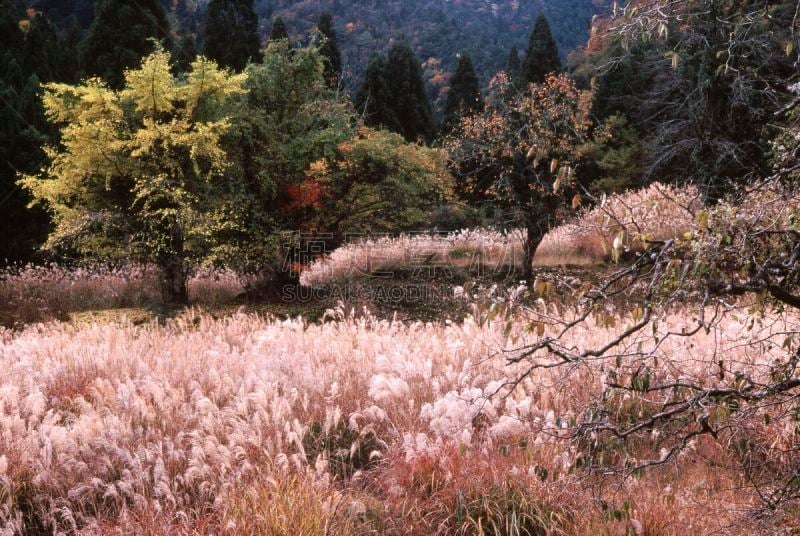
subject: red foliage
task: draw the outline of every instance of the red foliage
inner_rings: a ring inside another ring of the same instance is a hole
[[[289,208],[321,208],[322,204],[322,200],[330,195],[329,190],[321,184],[319,180],[312,178],[305,178],[301,183],[289,185],[287,189],[287,194],[290,200]]]

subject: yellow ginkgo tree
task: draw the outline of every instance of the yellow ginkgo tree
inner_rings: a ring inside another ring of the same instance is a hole
[[[84,255],[104,260],[124,258],[153,263],[160,268],[163,297],[172,302],[187,302],[186,279],[190,261],[200,258],[209,246],[208,239],[226,159],[220,140],[229,128],[229,117],[237,99],[230,98],[244,91],[245,75],[230,74],[209,60],[199,57],[192,63],[190,71],[179,77],[171,72],[169,53],[160,49],[143,59],[140,67],[126,72],[124,87],[118,91],[110,89],[99,79],[89,79],[80,85],[52,84],[45,85],[44,104],[48,119],[61,127],[61,143],[47,149],[50,163],[38,176],[23,176],[19,182],[33,193],[34,202],[44,203],[51,210],[55,226],[48,243],[51,248],[67,243]]]

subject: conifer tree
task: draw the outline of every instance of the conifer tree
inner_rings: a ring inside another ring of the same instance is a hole
[[[285,40],[289,40],[288,32],[284,20],[279,16],[273,20],[273,25],[268,40],[270,41]]]
[[[208,7],[204,46],[204,55],[222,66],[231,68],[236,71],[241,71],[249,61],[260,61],[260,41],[258,33],[258,18],[253,9],[253,0],[211,0]]]
[[[174,52],[174,60],[176,68],[179,72],[186,72],[199,53],[197,49],[195,37],[192,33],[185,33],[176,45]]]
[[[324,38],[320,47],[320,52],[326,61],[324,74],[326,81],[330,87],[336,87],[339,83],[341,76],[342,64],[341,55],[338,46],[336,33],[333,26],[333,20],[332,15],[328,12],[324,12],[319,16],[318,27],[318,31]]]
[[[462,117],[482,110],[483,106],[479,84],[472,62],[469,56],[463,53],[460,56],[457,69],[451,80],[442,125],[443,130],[448,131],[457,125]]]
[[[515,84],[519,84],[521,76],[521,72],[522,66],[521,61],[517,47],[513,46],[510,52],[507,67],[507,73],[511,79]]]
[[[549,23],[544,15],[540,14],[535,22],[534,28],[531,34],[525,58],[522,66],[524,82],[542,84],[549,73],[561,71],[561,63],[557,46],[550,29]]]
[[[80,56],[83,68],[88,75],[101,77],[113,88],[120,88],[124,83],[124,71],[138,65],[142,57],[154,51],[158,41],[168,49],[170,30],[166,14],[159,0],[139,0],[132,2],[125,0],[99,0],[96,6],[96,15],[85,39],[81,44]]]
[[[17,174],[33,172],[40,167],[45,157],[44,147],[57,142],[57,131],[47,123],[42,104],[41,82],[72,79],[77,74],[75,51],[68,40],[60,38],[47,18],[38,13],[25,17],[25,12],[11,2],[0,2],[0,164],[0,228],[6,232],[4,240],[0,240],[0,264],[7,262],[27,262],[34,259],[39,245],[45,240],[49,225],[49,215],[39,207],[29,207],[30,197],[27,191],[16,186]]]
[[[434,126],[430,107],[419,61],[409,45],[404,41],[400,41],[389,49],[386,73],[387,80],[391,80],[390,91],[391,98],[389,102],[400,127],[399,132],[409,141],[421,140],[428,142],[434,138]]]
[[[400,127],[391,104],[392,97],[386,75],[386,63],[380,55],[375,54],[371,59],[366,70],[364,82],[357,94],[355,103],[356,109],[362,116],[366,125],[372,127],[388,129],[396,132],[400,132]]]

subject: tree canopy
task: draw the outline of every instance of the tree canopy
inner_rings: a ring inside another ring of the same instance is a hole
[[[249,61],[260,61],[260,38],[258,32],[258,18],[253,10],[253,0],[211,0],[208,6],[205,31],[204,48],[204,55],[221,66],[231,68],[237,71],[241,71]]]
[[[137,66],[141,58],[155,50],[159,43],[165,48],[170,48],[170,26],[165,12],[159,0],[141,0],[134,3],[122,0],[98,0],[95,9],[95,18],[80,48],[81,63],[87,75],[100,77],[115,89],[121,88],[125,81],[125,70]]]
[[[171,73],[169,53],[159,48],[143,60],[140,67],[126,71],[123,89],[113,90],[96,77],[76,86],[54,83],[45,85],[44,103],[48,118],[61,127],[61,145],[48,149],[50,164],[39,176],[26,176],[20,183],[53,212],[55,229],[48,242],[50,248],[66,242],[86,256],[102,259],[133,258],[156,263],[162,270],[162,292],[169,301],[186,302],[186,278],[189,258],[200,259],[205,253],[206,229],[213,224],[213,211],[218,200],[215,192],[227,162],[220,141],[230,124],[228,104],[232,96],[242,93],[245,75],[228,75],[208,59],[196,58],[185,78],[178,79]]]
[[[461,117],[483,110],[480,87],[470,57],[466,54],[460,54],[458,67],[450,82],[450,86],[442,123],[442,130],[450,130],[457,124]]]
[[[330,86],[334,87],[338,86],[342,75],[342,61],[341,54],[338,47],[336,32],[333,25],[333,17],[329,12],[324,12],[320,15],[317,28],[323,38],[319,47],[321,55],[326,59],[325,68],[325,78]]]
[[[526,83],[543,83],[549,73],[558,73],[561,69],[561,63],[557,46],[551,32],[547,18],[541,13],[537,18],[530,36],[525,56],[522,62],[522,74]]]

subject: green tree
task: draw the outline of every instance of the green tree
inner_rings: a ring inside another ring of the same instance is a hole
[[[357,111],[363,117],[364,123],[368,126],[387,129],[396,132],[400,132],[400,126],[392,106],[392,96],[387,78],[386,63],[380,55],[374,54],[370,61],[365,74],[365,79],[356,96],[355,106]]]
[[[227,223],[215,230],[216,260],[245,271],[268,272],[280,269],[274,265],[284,259],[276,257],[284,240],[283,231],[307,230],[314,226],[316,200],[300,195],[317,188],[307,173],[312,163],[335,153],[337,146],[352,136],[355,121],[351,105],[326,84],[324,76],[325,60],[315,46],[291,50],[286,40],[268,43],[262,63],[247,66],[246,93],[240,97],[241,101],[224,142],[230,159],[234,164],[227,169],[225,202],[220,219]]]
[[[228,104],[230,97],[242,92],[245,75],[229,75],[204,57],[196,59],[185,77],[178,79],[171,72],[170,55],[160,48],[144,59],[138,69],[126,71],[124,89],[112,90],[96,77],[76,86],[54,83],[45,86],[44,104],[49,120],[61,126],[61,145],[48,149],[49,166],[38,175],[24,176],[19,182],[52,211],[55,227],[46,245],[53,247],[66,243],[83,254],[101,259],[127,258],[154,263],[160,267],[162,292],[165,301],[186,303],[188,299],[186,282],[191,260],[201,260],[207,254],[209,230],[216,224],[213,219],[219,198],[217,188],[227,160],[219,139],[230,127]]]
[[[47,123],[41,101],[41,82],[69,81],[77,75],[75,50],[70,41],[59,36],[47,18],[37,14],[25,19],[24,11],[9,3],[0,3],[0,227],[6,231],[6,238],[0,242],[0,263],[28,262],[37,258],[39,246],[46,238],[49,227],[48,214],[39,207],[29,208],[30,194],[16,184],[19,173],[34,173],[40,168],[45,156],[42,146],[57,141],[57,130]]]
[[[597,37],[608,41],[609,53],[620,52],[614,62],[622,67],[620,74],[647,73],[646,83],[630,83],[632,77],[606,81],[605,94],[617,92],[621,97],[606,99],[612,103],[626,96],[628,102],[636,103],[635,110],[627,113],[639,131],[646,133],[651,150],[645,173],[654,179],[696,184],[710,202],[727,195],[736,184],[749,183],[754,174],[765,176],[769,171],[769,141],[776,133],[776,114],[797,96],[790,90],[797,81],[796,4],[785,0],[763,4],[755,1],[703,0],[698,2],[656,3],[634,10],[626,10],[611,22],[606,34]]]
[[[386,78],[391,81],[389,88],[391,97],[389,103],[399,124],[399,132],[409,141],[415,141],[422,140],[428,143],[433,139],[435,132],[430,105],[419,61],[406,41],[400,41],[392,46],[389,51],[386,67]]]
[[[455,127],[462,117],[473,113],[482,111],[483,105],[479,84],[470,57],[462,53],[459,58],[459,64],[451,80],[446,103],[442,125],[442,129],[448,131]]]
[[[331,87],[338,87],[342,73],[342,63],[341,54],[338,47],[336,33],[334,28],[332,15],[328,12],[324,12],[320,15],[317,27],[319,32],[323,37],[319,47],[320,52],[326,61],[325,66],[325,79]]]
[[[176,45],[176,49],[174,54],[175,58],[175,65],[178,72],[184,72],[190,69],[192,61],[194,61],[198,54],[195,37],[192,33],[188,33],[183,35]]]
[[[125,83],[125,70],[137,66],[143,57],[154,51],[157,43],[161,43],[165,48],[169,48],[170,26],[160,0],[140,0],[133,2],[122,0],[99,0],[96,5],[95,19],[80,47],[80,57],[82,66],[86,74],[99,77],[106,81],[112,89],[120,89]]]
[[[320,222],[324,228],[341,235],[343,231],[350,233],[396,232],[417,229],[428,220],[429,211],[441,205],[452,196],[452,179],[447,170],[445,152],[406,142],[401,135],[384,131],[361,128],[350,141],[338,145],[334,156],[312,166],[310,173],[328,192],[323,198]]]
[[[511,49],[506,67],[507,72],[511,79],[515,84],[519,84],[520,80],[522,77],[522,64],[517,47],[513,46]]]
[[[551,32],[547,18],[542,13],[536,19],[533,30],[530,36],[526,54],[522,66],[523,82],[540,84],[544,82],[548,74],[561,71],[561,63],[557,46]]]
[[[253,9],[253,0],[211,0],[208,6],[204,45],[204,55],[222,66],[241,71],[249,61],[260,61],[260,39],[258,33],[258,18]]]
[[[286,25],[282,17],[279,16],[274,19],[271,31],[268,40],[273,41],[284,40],[289,41],[289,37]]]

